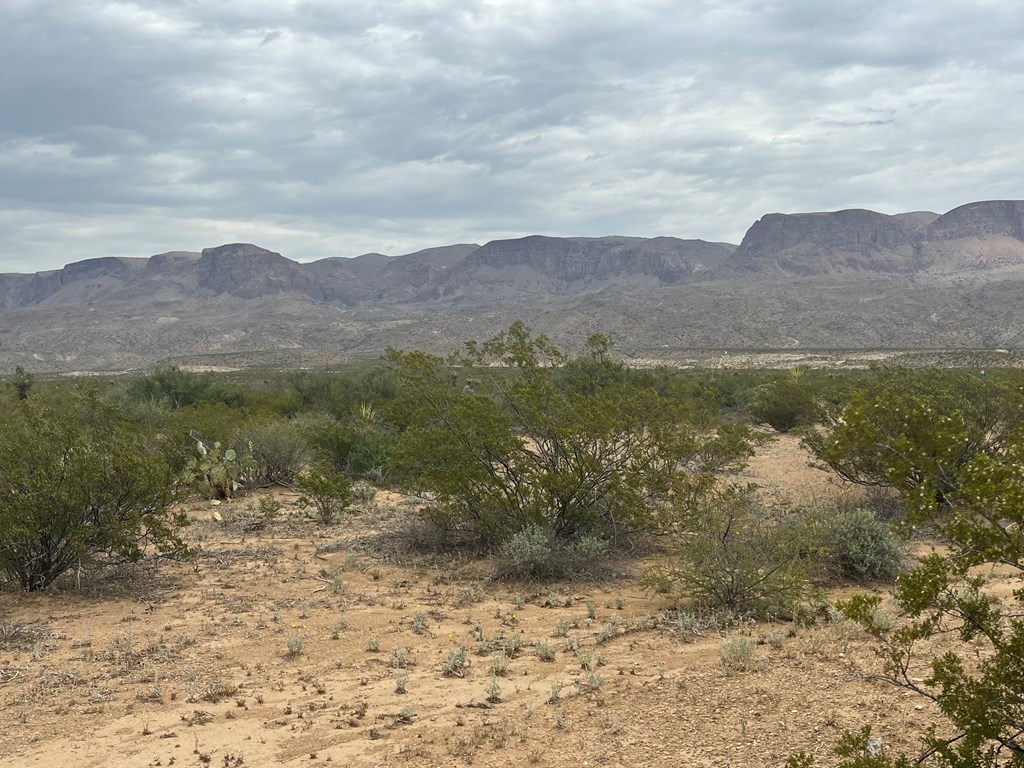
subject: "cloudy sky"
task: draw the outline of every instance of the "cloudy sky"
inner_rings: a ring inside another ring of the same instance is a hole
[[[428,246],[524,235],[668,235],[738,242],[746,228],[763,213],[865,207],[890,213],[923,208],[940,212],[976,199],[1024,198],[1024,4],[1017,0],[511,0],[73,0],[1,0],[0,22],[0,271],[33,271],[101,255],[139,256],[250,241],[301,261],[373,251],[397,254]]]

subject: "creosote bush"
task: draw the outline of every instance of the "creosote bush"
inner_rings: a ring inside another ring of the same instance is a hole
[[[778,431],[783,433],[815,423],[819,415],[814,392],[803,374],[804,370],[798,367],[790,371],[789,375],[758,388],[749,407],[750,414],[757,420],[768,424]]]
[[[90,389],[73,395],[59,406],[51,406],[30,396],[0,416],[0,555],[0,568],[26,590],[40,590],[73,567],[138,561],[150,546],[165,556],[185,556],[189,552],[178,533],[187,520],[170,510],[178,495],[178,481],[171,467],[146,437],[120,421],[115,411],[103,405]]]
[[[680,600],[687,600],[702,612],[719,612],[723,610],[750,617],[792,616],[801,602],[809,596],[812,561],[807,555],[809,535],[803,522],[762,507],[753,497],[751,489],[733,485],[723,486],[708,477],[698,481],[705,486],[694,495],[691,482],[681,483],[676,496],[675,512],[678,529],[685,539],[675,563],[648,571],[645,582],[658,591],[676,594]]]
[[[505,332],[479,345],[467,342],[465,353],[444,359],[419,352],[389,351],[400,388],[391,410],[396,421],[405,426],[396,446],[394,466],[404,488],[431,501],[427,519],[445,530],[448,541],[462,539],[495,549],[507,544],[498,564],[513,572],[537,575],[553,567],[560,572],[556,552],[582,563],[584,547],[596,555],[592,539],[622,545],[634,532],[655,528],[658,505],[667,498],[681,466],[690,467],[709,459],[718,468],[737,465],[749,454],[741,429],[720,434],[703,422],[698,430],[688,419],[690,410],[637,378],[610,357],[610,340],[598,334],[589,338],[582,355],[572,362],[544,336],[533,336],[522,323],[515,323]],[[703,444],[718,439],[710,450]]]
[[[311,442],[314,449],[322,459],[328,462],[339,472],[345,472],[357,477],[371,478],[378,482],[387,476],[391,468],[392,456],[398,436],[393,426],[381,421],[375,410],[364,410],[364,416],[351,424],[344,424],[331,420],[326,420],[316,429],[311,431]]]
[[[882,610],[880,595],[858,594],[838,608],[876,637],[883,676],[893,685],[934,704],[941,715],[923,737],[917,756],[890,754],[872,734],[872,726],[844,734],[835,749],[843,768],[907,768],[914,764],[946,768],[992,768],[1024,765],[1024,623],[1020,619],[1024,588],[999,598],[987,587],[997,565],[1024,574],[1024,432],[1019,389],[1010,390],[969,374],[897,372],[885,378],[885,389],[858,396],[815,446],[822,458],[839,473],[856,481],[893,487],[907,503],[906,525],[929,527],[947,548],[918,559],[915,567],[899,576],[894,598],[901,620],[894,626],[890,612]],[[937,636],[952,646],[928,660],[929,645]],[[814,765],[814,759],[801,752],[786,763],[794,768]]]
[[[896,368],[882,370],[866,389],[855,393],[843,410],[827,414],[822,427],[805,435],[804,444],[823,464],[848,481],[861,485],[896,489],[908,504],[946,503],[946,497],[957,492],[960,472],[978,456],[999,457],[1005,453],[1012,435],[1024,423],[1024,390],[964,372],[931,370],[917,371]]]
[[[336,522],[351,502],[352,496],[350,479],[344,474],[335,472],[328,465],[317,465],[309,468],[304,472],[296,476],[295,483],[304,494],[296,501],[299,505],[307,507],[314,518],[324,525],[329,525]]]
[[[309,441],[306,435],[319,421],[315,417],[273,421],[251,426],[243,431],[237,442],[245,447],[245,453],[248,461],[242,480],[249,490],[281,483],[290,483],[306,464],[310,455]]]

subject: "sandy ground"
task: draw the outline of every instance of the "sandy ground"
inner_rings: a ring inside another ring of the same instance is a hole
[[[72,581],[47,594],[0,593],[0,766],[147,767],[151,766],[384,765],[449,766],[780,766],[796,749],[818,754],[820,766],[836,764],[829,752],[843,730],[871,723],[890,750],[909,749],[936,717],[931,705],[864,675],[879,669],[869,637],[845,624],[796,629],[786,625],[750,625],[692,635],[659,618],[667,604],[641,587],[634,571],[602,584],[508,585],[486,581],[487,563],[421,563],[365,549],[366,535],[388,525],[392,499],[333,528],[289,518],[251,535],[211,519],[216,508],[229,523],[246,501],[218,507],[194,503],[191,536],[204,552],[195,564],[166,564],[76,587]],[[809,466],[795,439],[785,438],[762,449],[745,473],[775,503],[801,503],[849,492]],[[757,660],[749,670],[727,670],[720,661],[720,647],[735,633],[755,639]],[[494,674],[494,654],[517,638],[521,645],[502,674]],[[445,662],[463,646],[467,665],[445,675]]]

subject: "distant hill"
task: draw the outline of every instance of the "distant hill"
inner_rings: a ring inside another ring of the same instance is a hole
[[[562,238],[541,236],[439,247],[394,257],[376,253],[301,263],[252,244],[228,244],[196,252],[178,251],[132,259],[99,256],[40,274],[0,274],[0,372],[21,363],[31,370],[118,369],[205,355],[288,364],[378,355],[388,344],[448,351],[464,339],[488,336],[518,318],[568,344],[596,330],[612,333],[626,355],[685,348],[919,348],[1021,346],[1024,330],[1024,200],[969,203],[941,215],[927,211],[890,215],[865,210],[765,215],[750,227],[739,246],[673,237]]]
[[[891,216],[867,210],[854,209],[827,213],[767,214],[750,227],[730,263],[738,270],[757,272],[773,272],[803,276],[832,275],[852,273],[869,274],[911,273],[919,266],[914,259],[915,251],[928,225],[938,218],[938,214],[924,212]]]

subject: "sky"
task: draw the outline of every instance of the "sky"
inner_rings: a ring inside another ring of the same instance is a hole
[[[888,213],[922,210],[943,212],[969,201],[1024,198],[1024,4],[1017,0],[512,0],[117,0],[1,0],[0,10],[0,272],[32,272],[98,256],[139,256],[249,241],[299,261],[375,251],[395,255],[437,245],[539,234],[560,236],[663,235],[739,243],[746,229],[764,213],[867,208]]]

